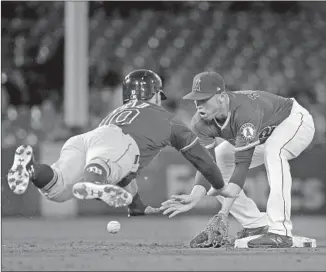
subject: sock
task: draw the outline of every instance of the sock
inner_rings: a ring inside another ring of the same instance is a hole
[[[100,159],[94,159],[86,165],[83,175],[83,180],[86,182],[98,183],[103,184],[107,183],[107,177],[109,176],[108,173],[110,174],[110,169],[108,165],[103,161]]]
[[[34,167],[34,173],[32,181],[35,186],[40,189],[49,190],[57,181],[57,174],[49,165],[43,164],[35,164]]]

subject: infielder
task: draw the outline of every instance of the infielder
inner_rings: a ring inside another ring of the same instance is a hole
[[[226,92],[223,78],[215,72],[204,72],[194,76],[192,92],[186,95],[184,99],[194,100],[197,111],[192,120],[192,129],[199,137],[201,144],[207,148],[213,155],[215,147],[216,162],[221,170],[224,181],[232,185],[233,193],[240,192],[239,196],[235,199],[226,199],[220,196],[216,197],[222,204],[222,213],[227,214],[230,208],[230,212],[249,233],[256,228],[264,233],[264,226],[268,224],[268,231],[264,235],[249,242],[248,247],[291,247],[293,243],[292,238],[291,205],[291,192],[292,180],[288,161],[299,156],[302,151],[306,149],[313,139],[315,130],[313,118],[307,110],[297,103],[295,99],[278,96],[267,92],[250,90],[231,92]],[[267,206],[267,214],[260,212],[254,202],[245,195],[242,189],[249,169],[265,163],[270,190]],[[175,214],[189,210],[188,204],[192,203],[190,208],[194,206],[194,202],[199,202],[198,192],[196,198],[189,196],[172,197],[179,203],[168,201],[160,208],[167,214],[171,212]],[[204,231],[193,240],[199,243],[208,238]],[[216,147],[215,137],[220,137],[226,140]],[[206,191],[198,186],[196,190]],[[214,189],[208,193],[214,196]],[[261,233],[253,231],[251,235]]]
[[[36,163],[33,158],[32,146],[22,145],[16,151],[13,165],[8,174],[8,184],[14,193],[21,194],[25,192],[30,181],[49,199],[56,202],[65,202],[74,196],[80,199],[99,199],[111,206],[118,207],[129,205],[131,215],[158,213],[159,209],[144,206],[138,193],[135,178],[140,170],[148,165],[159,152],[166,146],[171,146],[180,151],[187,160],[201,173],[195,176],[198,181],[207,179],[215,189],[227,189],[218,168],[209,153],[199,144],[197,136],[183,124],[177,121],[173,115],[162,108],[161,103],[166,97],[162,90],[162,81],[157,74],[149,70],[135,70],[125,77],[123,84],[123,97],[124,105],[118,108],[111,113],[100,123],[99,127],[86,133],[68,139],[61,151],[59,159],[52,166]]]

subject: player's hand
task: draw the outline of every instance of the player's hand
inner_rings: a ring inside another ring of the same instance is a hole
[[[170,214],[169,217],[170,218],[171,218],[181,213],[186,212],[192,209],[198,203],[195,201],[190,201],[189,203],[189,199],[185,198],[186,199],[180,198],[184,203],[180,202],[180,201],[175,199],[171,199],[166,201],[161,204],[160,210],[163,211],[163,215],[167,215]]]
[[[171,196],[171,200],[177,201],[181,203],[182,204],[188,204],[195,201],[194,200],[192,197],[192,196],[186,194],[182,194],[180,195],[173,195]],[[171,201],[169,200],[165,202]],[[161,203],[163,204],[166,202]]]

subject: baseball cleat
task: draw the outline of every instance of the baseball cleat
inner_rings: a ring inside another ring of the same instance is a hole
[[[132,201],[132,195],[128,192],[122,188],[115,185],[107,184],[99,184],[87,182],[76,183],[73,187],[73,193],[75,197],[82,200],[95,199],[99,199],[103,201],[110,206],[115,207],[124,207],[130,205]]]
[[[283,235],[276,234],[274,233],[268,232],[267,234],[263,234],[263,235],[248,242],[248,247],[251,248],[288,248],[292,247],[293,243],[293,241],[292,237]]]
[[[14,161],[12,166],[8,173],[7,179],[10,189],[16,194],[23,194],[27,189],[30,181],[34,173],[34,169],[33,165],[34,163],[33,150],[31,146],[27,145],[21,145],[16,149],[14,157]]]
[[[268,232],[268,226],[261,226],[263,227],[251,228],[244,228],[239,232],[237,234],[236,239],[239,239],[246,238],[246,237],[258,235],[265,234]]]

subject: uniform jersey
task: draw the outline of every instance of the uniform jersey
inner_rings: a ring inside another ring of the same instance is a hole
[[[264,143],[272,133],[276,126],[277,126],[289,116],[293,105],[293,100],[262,91],[253,91],[236,91],[227,93],[230,103],[230,109],[226,121],[222,125],[215,119],[208,121],[202,119],[198,112],[194,116],[191,123],[193,131],[197,134],[202,145],[209,149],[214,147],[216,142],[215,137],[223,138],[235,146],[236,151],[242,151],[250,149],[257,145]]]
[[[173,147],[177,150],[183,152],[192,147],[197,142],[198,138],[191,130],[175,119],[174,115],[168,112],[161,107],[148,102],[136,101],[132,101],[118,108],[108,115],[100,124],[100,126],[112,124],[119,126],[125,134],[130,134],[136,142],[139,148],[140,152],[139,164],[141,169],[147,166],[159,153],[164,147],[169,146]]]

